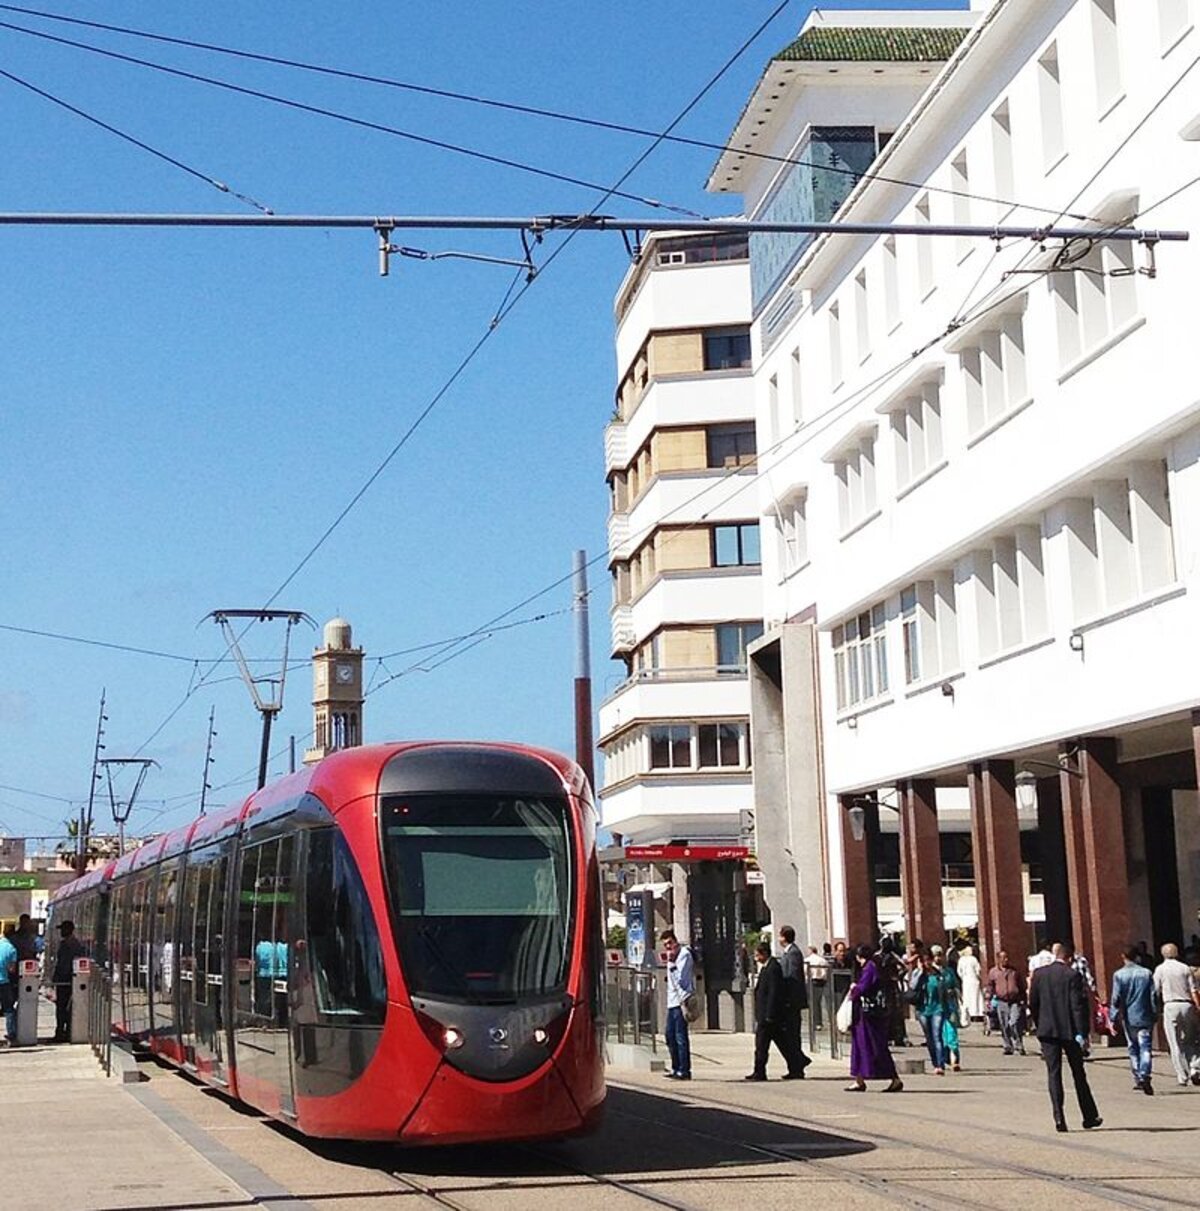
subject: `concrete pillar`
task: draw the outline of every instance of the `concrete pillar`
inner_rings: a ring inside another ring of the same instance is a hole
[[[874,941],[878,930],[874,877],[873,855],[874,839],[878,832],[878,805],[859,796],[845,795],[839,797],[842,838],[843,867],[846,901],[847,943],[851,949],[860,943]],[[856,803],[864,808],[864,825],[862,839],[855,840],[847,811]]]
[[[1015,768],[1012,761],[991,760],[973,764],[969,776],[976,891],[979,910],[980,944],[985,965],[993,964],[999,951],[1006,950],[1010,956],[1023,954],[1027,949],[1027,929],[1025,924],[1019,826],[1015,798]]]
[[[1090,915],[1090,951],[1083,951],[1091,961],[1100,989],[1108,989],[1112,973],[1122,964],[1121,951],[1129,939],[1130,913],[1126,866],[1126,849],[1120,787],[1117,774],[1116,739],[1109,737],[1088,737],[1081,741],[1077,758],[1082,776],[1080,812],[1088,889],[1088,908]]]
[[[945,942],[945,928],[941,882],[941,856],[935,796],[935,782],[930,779],[917,779],[904,782],[900,788],[900,836],[902,889],[907,937],[911,939],[919,938],[928,944]]]
[[[1078,950],[1091,959],[1095,951],[1092,934],[1091,883],[1088,873],[1088,861],[1085,842],[1082,808],[1082,779],[1075,774],[1064,771],[1059,777],[1060,800],[1062,808],[1066,870],[1071,911],[1070,935]],[[1068,761],[1074,769],[1074,756],[1067,757],[1065,750],[1060,755],[1060,761]]]

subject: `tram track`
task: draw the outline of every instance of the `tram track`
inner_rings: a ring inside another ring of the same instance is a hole
[[[1103,1201],[1144,1211],[1154,1211],[1165,1205],[1196,1206],[1195,1198],[1175,1198],[1161,1195],[1143,1196],[1110,1184],[1101,1178],[1087,1178],[1068,1173],[1059,1173],[997,1158],[985,1149],[974,1153],[938,1144],[936,1155],[942,1161],[952,1158],[961,1162],[967,1170],[981,1165],[981,1156],[987,1157],[986,1167],[1029,1180],[1049,1182],[1073,1193],[1086,1193]],[[1066,1150],[1074,1163],[1078,1163],[1079,1143],[1067,1143],[1056,1135],[1052,1140],[1019,1132],[1005,1131],[1012,1137]],[[828,1131],[828,1124],[802,1115],[771,1112],[770,1119],[781,1124],[813,1130]],[[744,1107],[713,1098],[700,1097],[690,1090],[685,1096],[671,1099],[684,1104],[689,1102],[715,1109],[744,1111]],[[847,1134],[873,1144],[906,1144],[880,1132],[856,1127],[847,1129]],[[893,1102],[888,1111],[890,1115],[944,1128],[947,1120],[896,1108]],[[615,1112],[653,1125],[657,1128],[686,1131],[716,1140],[722,1137],[623,1111]],[[831,1168],[846,1182],[854,1176],[820,1158],[806,1159],[799,1163],[820,1168]],[[1145,1158],[1118,1152],[1118,1157],[1135,1163],[1139,1168],[1130,1174],[1130,1180],[1144,1177]],[[873,1180],[886,1189],[877,1192],[895,1192],[904,1186],[903,1180],[864,1179],[867,1186]],[[1199,1180],[1200,1172],[1191,1170],[1186,1172],[1156,1175],[1167,1180]],[[957,1129],[988,1133],[994,1129],[958,1120],[955,1124]],[[609,1081],[612,1087],[643,1093],[642,1087]],[[928,1200],[930,1195],[926,1188],[909,1186],[918,1199]],[[907,1196],[900,1200],[906,1205],[934,1206]],[[1114,1153],[1085,1146],[1087,1151],[1111,1159]],[[951,1201],[958,1207],[972,1206],[956,1194]],[[798,1158],[779,1152],[779,1156],[794,1161]],[[754,1149],[762,1146],[746,1144],[741,1146]]]

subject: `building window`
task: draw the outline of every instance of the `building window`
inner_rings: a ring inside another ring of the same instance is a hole
[[[768,408],[769,440],[778,440],[781,434],[780,396],[778,374],[770,376],[768,383]]]
[[[790,381],[791,385],[792,417],[794,427],[800,427],[803,422],[803,405],[800,351],[798,347],[792,350],[790,367],[791,373]]]
[[[759,523],[744,523],[712,527],[712,567],[747,566],[761,564],[759,528]]]
[[[886,641],[886,613],[883,602],[878,604],[835,628],[832,633],[835,663],[835,679],[838,710],[844,710],[887,693],[889,686]]]
[[[1176,43],[1191,24],[1189,17],[1189,0],[1158,0],[1158,13],[1160,46],[1164,54]]]
[[[792,573],[805,565],[808,561],[807,526],[807,494],[801,493],[783,500],[779,505],[778,518],[783,551],[782,563],[785,573]]]
[[[751,351],[749,328],[732,328],[704,332],[703,337],[703,351],[704,367],[705,371],[747,368],[751,365]]]
[[[755,428],[752,423],[710,426],[706,431],[707,447],[707,466],[711,468],[727,468],[752,465],[756,457],[756,439]]]
[[[843,381],[842,354],[842,340],[840,310],[840,304],[832,303],[828,311],[829,371],[829,382],[831,391],[839,387]]]
[[[959,665],[956,588],[953,570],[945,569],[934,574],[932,579],[918,581],[901,592],[900,598],[904,667],[906,684],[927,681],[954,671]]]
[[[717,658],[718,673],[745,673],[747,665],[746,647],[763,635],[763,626],[761,622],[719,623],[714,629]]]
[[[833,462],[838,485],[839,513],[842,532],[852,529],[876,513],[875,436],[871,435],[861,439],[855,446]]]
[[[648,729],[650,745],[650,769],[688,769],[692,767],[691,726],[684,724],[655,725]]]
[[[885,318],[886,329],[889,334],[896,328],[900,321],[899,282],[896,241],[894,237],[888,237],[883,244],[883,273]]]
[[[1050,628],[1044,570],[1043,537],[1040,525],[1021,526],[1013,533],[996,536],[989,549],[976,552],[973,558],[973,569],[980,656],[984,659],[1048,635]]]
[[[1064,131],[1062,92],[1057,47],[1053,42],[1038,62],[1038,86],[1044,168],[1047,172],[1062,159],[1066,150]]]
[[[971,222],[970,180],[968,166],[967,154],[964,149],[953,160],[950,167],[950,184],[952,192],[952,207],[953,221],[956,226],[969,226]],[[956,240],[956,252],[958,261],[962,261],[971,252],[974,245],[971,237],[959,236]]]
[[[697,726],[698,745],[698,763],[700,767],[739,768],[747,765],[742,750],[743,727],[734,723],[702,723]]]
[[[1004,317],[996,329],[982,333],[975,345],[964,350],[960,356],[966,382],[968,435],[975,435],[987,429],[1008,413],[1022,406],[1028,399],[1023,315],[1013,314]]]
[[[855,282],[855,297],[857,353],[859,363],[865,362],[871,353],[869,303],[866,270],[856,275]]]
[[[1116,15],[1116,0],[1092,0],[1092,33],[1097,109],[1100,114],[1105,114],[1121,96],[1120,48]]]
[[[930,294],[934,288],[934,249],[932,236],[916,236],[918,296],[922,300]],[[930,225],[932,216],[929,194],[924,194],[915,207],[915,221],[919,224]]]
[[[1094,349],[1133,320],[1137,314],[1136,273],[1132,241],[1106,241],[1101,245],[1095,246],[1068,271],[1056,273],[1052,280],[1058,333],[1060,366],[1066,367]]]
[[[1098,580],[1100,603],[1105,610],[1117,609],[1172,583],[1175,574],[1167,468],[1163,461],[1133,463],[1127,478],[1102,481],[1096,484],[1093,497],[1093,530],[1091,547],[1098,562]]]
[[[917,610],[917,589],[914,585],[902,591],[900,600],[902,627],[905,680],[910,684],[920,680],[921,676],[920,641],[920,632]]]
[[[890,415],[894,443],[897,487],[900,491],[943,462],[943,450],[940,381],[934,380],[921,385],[915,394],[902,402]]]

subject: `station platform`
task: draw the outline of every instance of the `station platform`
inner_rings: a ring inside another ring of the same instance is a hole
[[[382,1206],[490,1211],[624,1211],[653,1204],[683,1211],[782,1210],[816,1198],[828,1207],[1035,1208],[1165,1207],[1200,1204],[1200,1089],[1176,1087],[1166,1056],[1156,1056],[1157,1095],[1131,1092],[1124,1049],[1101,1050],[1087,1068],[1105,1121],[1101,1129],[1083,1132],[1068,1090],[1070,1134],[1056,1135],[1051,1122],[1043,1067],[1038,1055],[1003,1057],[996,1039],[964,1033],[963,1072],[942,1077],[916,1072],[900,1095],[848,1094],[846,1062],[817,1059],[802,1082],[781,1082],[782,1062],[773,1055],[767,1084],[747,1082],[754,1042],[749,1035],[693,1033],[693,1081],[671,1082],[658,1072],[611,1069],[606,1121],[592,1137],[558,1144],[409,1150],[308,1140],[151,1059],[136,1060],[140,1084],[106,1076],[88,1046],[48,1044],[0,1051],[0,1136],[11,1161],[0,1205],[6,1211],[221,1211],[238,1207],[277,1211],[375,1211]],[[42,1032],[52,1034],[52,1009]]]

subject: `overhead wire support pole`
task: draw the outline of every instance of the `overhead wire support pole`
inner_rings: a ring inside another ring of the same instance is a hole
[[[105,747],[103,743],[104,725],[108,718],[105,713],[106,689],[102,689],[93,758],[92,774],[89,786],[89,794],[86,808],[81,811],[79,824],[78,847],[76,863],[78,874],[82,875],[86,870],[93,819],[95,788],[100,776],[101,753]]]

